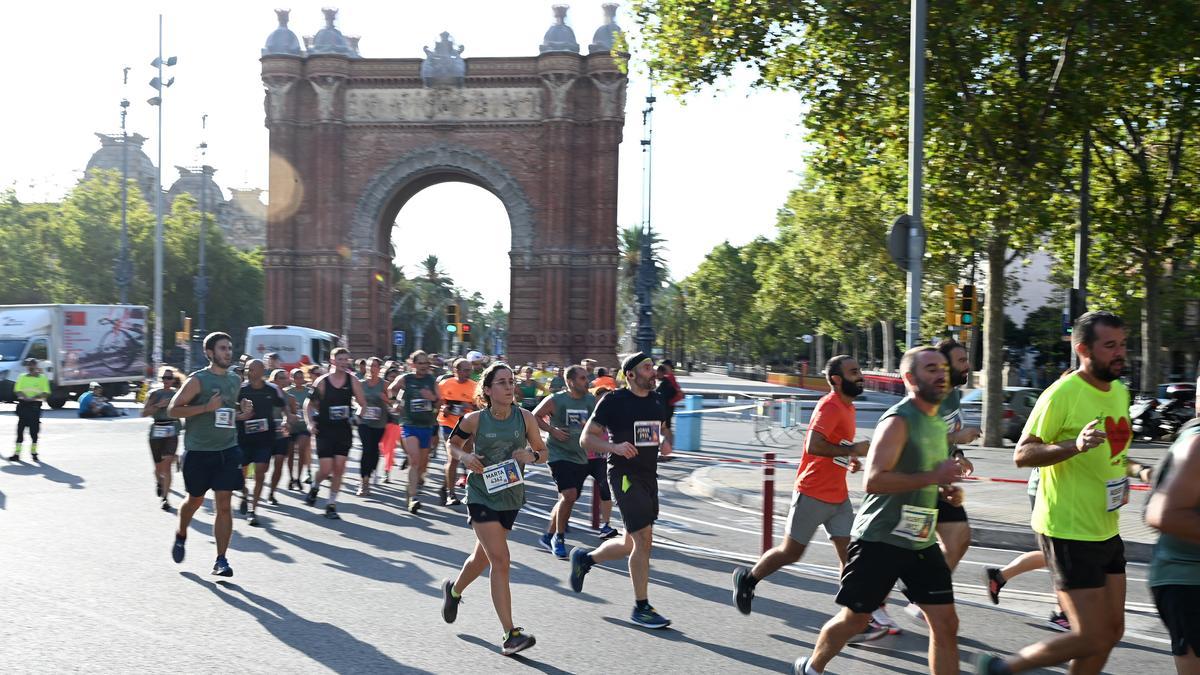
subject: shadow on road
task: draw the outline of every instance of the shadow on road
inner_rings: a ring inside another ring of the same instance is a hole
[[[717,655],[737,662],[760,667],[775,672],[789,672],[793,664],[784,661],[734,647],[703,640],[696,640],[688,637],[686,633],[674,628],[658,629],[647,629],[631,624],[628,620],[611,617],[603,617],[604,621],[615,626],[629,630],[644,632],[667,641],[689,644],[703,649]]]
[[[0,467],[0,472],[18,475],[42,475],[45,479],[68,486],[72,489],[84,489],[84,477],[64,471],[42,460],[42,462],[35,464],[30,464],[23,462],[10,463]]]
[[[319,663],[337,672],[401,672],[424,673],[429,672],[396,661],[378,650],[375,646],[357,639],[350,633],[330,623],[311,621],[294,613],[280,603],[248,591],[235,583],[223,581],[211,584],[192,572],[182,572],[181,576],[209,590],[227,604],[252,616],[277,639]],[[244,598],[235,597],[233,593],[241,594]]]

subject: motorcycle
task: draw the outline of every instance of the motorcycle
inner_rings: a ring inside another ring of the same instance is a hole
[[[1155,398],[1143,397],[1138,397],[1130,407],[1130,418],[1133,435],[1135,439],[1146,441],[1168,441],[1173,437],[1174,433],[1170,427],[1170,422],[1161,415],[1158,409],[1158,402]]]

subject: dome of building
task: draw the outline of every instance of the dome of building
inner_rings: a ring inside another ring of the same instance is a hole
[[[290,10],[277,9],[276,12],[279,23],[278,27],[270,34],[262,51],[262,56],[275,55],[302,55],[299,38],[288,27]]]
[[[137,184],[147,202],[152,204],[156,187],[156,169],[150,158],[145,153],[142,146],[147,139],[139,134],[127,134],[128,145],[125,158],[127,176]],[[101,144],[101,148],[92,155],[87,164],[85,171],[85,178],[95,170],[111,170],[120,173],[122,169],[122,151],[123,139],[121,134],[109,134],[95,133]]]
[[[322,9],[327,24],[313,36],[309,53],[314,54],[338,54],[351,57],[358,57],[357,53],[345,36],[334,25],[338,10],[329,8]]]
[[[618,5],[614,3],[606,3],[602,5],[605,15],[605,23],[595,31],[592,42],[589,48],[589,53],[595,53],[608,52],[612,50],[621,31],[615,20],[615,16]]]
[[[215,171],[212,167],[206,167],[207,170],[177,166],[180,176],[171,186],[165,196],[165,201],[169,208],[178,196],[185,193],[190,194],[196,202],[197,208],[203,208],[211,214],[223,210],[226,201],[222,191],[213,178]],[[201,204],[202,196],[205,202]]]
[[[540,53],[555,52],[564,52],[579,53],[579,45],[576,40],[573,29],[565,23],[566,14],[569,6],[564,4],[552,6],[556,22],[546,32],[543,42],[540,46]]]

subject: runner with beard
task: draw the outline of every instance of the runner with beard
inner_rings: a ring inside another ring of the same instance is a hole
[[[585,576],[594,564],[626,557],[635,599],[631,622],[649,628],[666,628],[671,622],[654,610],[647,599],[653,526],[659,511],[657,476],[658,454],[669,455],[671,451],[670,431],[663,427],[666,416],[656,393],[654,363],[648,354],[640,352],[626,358],[621,366],[629,385],[606,396],[598,404],[584,428],[581,443],[585,450],[608,455],[610,463],[609,478],[625,527],[625,536],[608,540],[592,551],[577,546],[571,553],[570,585],[575,592],[581,592]]]
[[[260,525],[257,515],[261,494],[270,462],[275,457],[275,484],[281,474],[283,461],[286,457],[286,446],[277,443],[276,427],[279,423],[274,411],[286,407],[282,392],[273,384],[266,381],[264,363],[257,359],[252,359],[246,362],[247,381],[241,386],[238,396],[239,401],[247,400],[251,402],[253,413],[250,418],[238,421],[238,442],[243,454],[244,472],[248,472],[252,464],[254,471],[254,486],[252,499],[248,497],[247,489],[244,483],[240,511],[248,516],[248,524],[256,527]]]
[[[230,577],[233,573],[226,556],[232,533],[231,497],[233,490],[243,487],[242,456],[237,444],[238,439],[236,421],[248,419],[254,414],[250,400],[242,400],[239,410],[235,410],[241,381],[239,376],[230,370],[233,363],[233,343],[229,334],[217,332],[206,336],[203,346],[209,365],[191,375],[173,398],[167,410],[167,417],[185,420],[185,452],[182,471],[188,498],[179,507],[179,520],[172,552],[173,561],[180,564],[184,559],[187,530],[195,513],[203,503],[207,492],[213,490],[216,513],[212,529],[217,549],[217,558],[212,571],[214,575]]]
[[[863,377],[858,362],[849,355],[836,355],[824,367],[831,392],[821,398],[813,412],[796,476],[794,490],[787,520],[787,535],[781,543],[763,554],[752,569],[737,567],[733,574],[733,596],[735,605],[742,614],[750,614],[756,585],[775,571],[800,559],[819,526],[823,526],[833,544],[841,567],[845,566],[854,514],[847,487],[847,472],[856,473],[860,468],[859,457],[865,457],[869,448],[869,441],[855,442],[856,414],[853,400],[863,392]],[[889,628],[874,619],[853,641],[875,639],[887,634]]]
[[[846,644],[868,626],[873,611],[880,607],[898,579],[903,582],[906,595],[924,611],[930,630],[928,658],[930,672],[940,675],[960,672],[956,636],[958,625],[950,570],[935,539],[938,493],[954,504],[961,503],[962,489],[951,484],[961,479],[961,467],[948,457],[946,426],[937,409],[947,390],[947,360],[934,347],[924,345],[905,352],[899,367],[909,395],[884,413],[875,432],[866,461],[863,502],[854,521],[836,602],[844,608],[823,626],[811,656],[796,659],[792,672],[804,675],[818,675]]]
[[[1125,368],[1127,335],[1123,320],[1108,311],[1091,311],[1079,316],[1072,330],[1072,347],[1081,365],[1077,371],[1055,382],[1039,397],[1013,454],[1018,467],[1039,467],[1040,480],[1031,522],[1056,588],[1058,599],[1070,622],[1070,632],[1030,645],[1008,659],[982,653],[976,662],[976,672],[990,675],[1020,672],[1070,662],[1071,673],[1099,673],[1124,632],[1124,612],[1126,588],[1124,545],[1119,533],[1119,509],[1128,502],[1130,472],[1139,466],[1126,462],[1132,434],[1129,417],[1129,393],[1119,378]]]

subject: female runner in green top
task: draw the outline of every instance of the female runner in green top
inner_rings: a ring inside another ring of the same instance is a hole
[[[470,473],[467,494],[468,520],[477,536],[477,543],[454,582],[448,579],[443,582],[443,619],[449,624],[455,620],[462,592],[488,567],[493,605],[504,630],[503,655],[511,655],[536,644],[534,637],[513,624],[509,580],[510,558],[507,539],[524,500],[524,484],[519,482],[503,483],[516,479],[516,468],[502,463],[512,459],[519,465],[547,462],[548,454],[535,419],[532,414],[513,402],[516,388],[512,369],[502,363],[495,363],[484,372],[480,384],[481,410],[469,413],[461,419],[450,438],[451,452]],[[489,489],[487,477],[499,476],[500,480]]]

